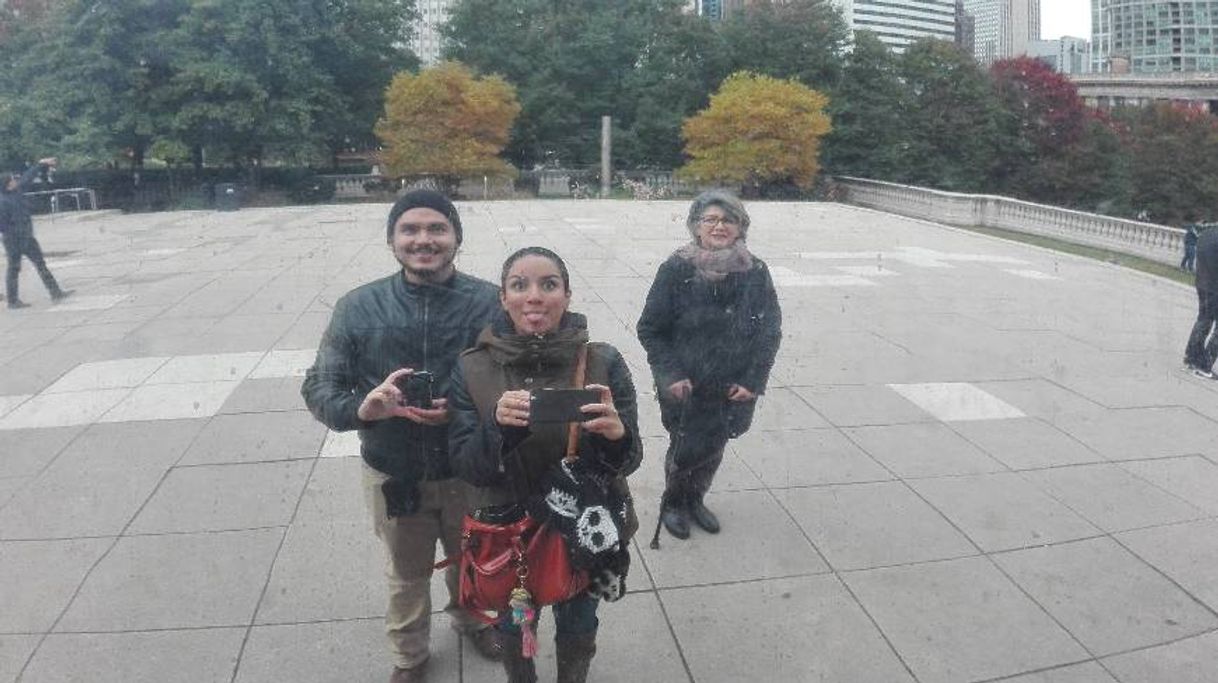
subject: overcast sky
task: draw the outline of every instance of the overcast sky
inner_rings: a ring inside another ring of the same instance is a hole
[[[1041,10],[1041,27],[1042,39],[1053,39],[1066,35],[1083,38],[1090,40],[1091,1],[1087,0],[1042,0],[1040,4]]]

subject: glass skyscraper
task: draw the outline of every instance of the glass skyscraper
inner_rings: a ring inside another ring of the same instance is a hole
[[[1135,0],[1092,0],[1092,30],[1093,70],[1103,72],[1128,70],[1133,73],[1218,71],[1218,1],[1210,0],[1191,1]]]
[[[955,0],[835,0],[852,31],[867,30],[876,34],[881,41],[896,51],[900,51],[919,38],[928,36],[952,42],[956,39]]]

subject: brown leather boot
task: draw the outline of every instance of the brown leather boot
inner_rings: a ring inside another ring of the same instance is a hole
[[[503,648],[501,660],[508,677],[508,683],[537,683],[537,676],[533,659],[522,657],[522,631],[518,630],[512,631],[503,628],[499,633],[499,641]]]
[[[590,667],[590,663],[596,652],[596,633],[571,635],[556,635],[557,683],[585,683]]]

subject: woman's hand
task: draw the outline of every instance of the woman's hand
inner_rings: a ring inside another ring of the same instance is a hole
[[[420,424],[435,426],[447,423],[449,418],[446,406],[446,399],[433,399],[433,408],[427,409],[414,406],[403,405],[403,395],[395,383],[399,378],[414,373],[411,368],[403,368],[393,372],[379,385],[369,392],[357,410],[357,417],[366,422],[378,421],[392,417],[402,417]]]
[[[672,397],[678,400],[684,400],[689,397],[693,389],[693,383],[688,379],[684,379],[670,385],[667,390]]]
[[[519,427],[527,427],[529,424],[531,393],[525,390],[514,390],[505,392],[496,403],[495,414],[495,420],[500,426]]]
[[[755,400],[758,396],[750,390],[738,384],[731,384],[728,389],[727,397],[730,401],[739,402],[745,402]]]
[[[581,412],[589,415],[591,418],[581,423],[584,430],[601,436],[610,441],[618,441],[624,437],[626,430],[615,407],[611,390],[606,385],[590,384],[584,388],[600,391],[600,403],[588,404],[581,407]]]

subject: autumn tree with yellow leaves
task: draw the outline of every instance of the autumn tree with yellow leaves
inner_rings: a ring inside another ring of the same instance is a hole
[[[746,194],[755,194],[766,186],[789,183],[804,189],[812,187],[819,169],[818,156],[821,140],[832,128],[825,110],[829,101],[826,96],[793,80],[783,80],[742,70],[730,75],[711,98],[708,108],[685,120],[682,127],[686,155],[691,159],[680,171],[681,175],[697,182],[714,182],[740,185]]]
[[[498,156],[509,141],[511,128],[521,108],[517,101],[515,88],[498,76],[477,77],[468,67],[456,62],[444,62],[416,73],[398,73],[386,91],[384,117],[377,123],[375,132],[386,147],[383,158],[388,174],[394,176],[433,175],[452,180],[467,176],[490,175],[515,175],[515,170]]]

